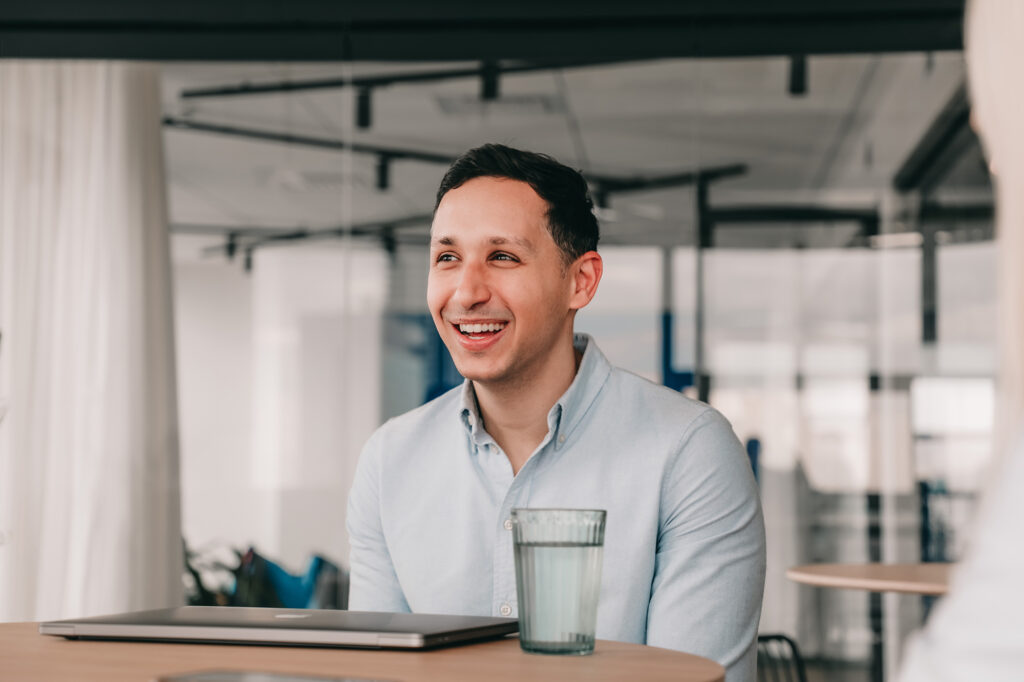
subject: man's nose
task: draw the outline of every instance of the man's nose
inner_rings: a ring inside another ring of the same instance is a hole
[[[468,310],[488,300],[490,296],[490,290],[482,267],[475,265],[466,265],[462,270],[454,297],[455,301],[461,308]]]

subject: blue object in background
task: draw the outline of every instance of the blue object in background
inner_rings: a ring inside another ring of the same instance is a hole
[[[324,562],[320,556],[313,556],[310,561],[305,574],[296,576],[289,573],[277,564],[267,559],[267,576],[276,593],[279,600],[285,608],[307,608],[312,600],[317,577]]]
[[[674,317],[672,311],[663,311],[661,321],[661,332],[662,350],[661,354],[662,364],[662,382],[665,386],[674,390],[681,391],[695,384],[695,373],[691,371],[676,371],[674,366],[673,353],[673,333]]]
[[[213,603],[236,606],[290,608],[318,608],[347,609],[348,585],[348,573],[330,561],[318,555],[312,557],[304,573],[299,575],[292,575],[277,563],[266,558],[251,548],[244,554],[239,554],[240,564],[234,572],[236,578],[233,590],[222,599],[215,599]]]
[[[755,479],[755,480],[759,481],[759,459],[761,448],[761,441],[756,437],[751,437],[746,442],[745,446]]]

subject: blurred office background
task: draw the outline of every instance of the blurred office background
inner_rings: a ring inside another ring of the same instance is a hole
[[[808,588],[786,580],[786,567],[810,562],[949,561],[959,558],[991,448],[995,386],[995,249],[990,178],[970,124],[959,35],[901,24],[870,2],[858,16],[868,34],[829,44],[799,31],[778,36],[772,47],[740,44],[727,33],[684,33],[689,47],[660,54],[609,56],[597,48],[574,59],[430,59],[374,54],[364,59],[344,40],[337,59],[291,61],[163,60],[124,86],[110,73],[90,139],[101,145],[112,90],[146,88],[147,105],[124,119],[161,121],[140,134],[157,148],[148,184],[122,186],[124,196],[147,191],[166,207],[167,249],[146,252],[170,265],[163,281],[125,280],[128,290],[163,291],[173,323],[173,340],[158,319],[139,327],[164,339],[163,355],[149,363],[177,377],[141,380],[155,403],[133,408],[179,423],[165,479],[180,480],[180,530],[193,565],[207,590],[230,592],[240,554],[252,549],[297,577],[307,573],[315,556],[345,571],[345,501],[361,445],[378,425],[460,382],[424,308],[427,240],[434,194],[448,161],[472,146],[493,141],[550,154],[588,175],[597,201],[606,271],[597,297],[576,321],[617,365],[711,403],[724,413],[746,445],[759,479],[768,532],[768,573],[761,630],[789,634],[831,679],[870,679],[873,665],[894,671],[905,636],[926,618],[929,599]],[[7,472],[20,472],[34,424],[20,407],[15,355],[28,291],[12,270],[19,247],[14,219],[6,220],[0,393],[12,405],[0,431]],[[25,67],[37,86],[57,64],[7,59],[1,85],[10,102]],[[66,98],[85,97],[82,72],[67,72],[52,85]],[[6,197],[18,192],[19,168],[9,161],[0,180]],[[117,281],[99,292],[99,309],[119,307]],[[14,157],[12,115],[8,104],[1,155]],[[932,8],[952,27],[963,7],[948,1]],[[63,607],[32,613],[27,603],[0,618],[51,617]],[[86,264],[103,257],[86,244],[74,253]],[[125,157],[114,155],[92,169],[117,168]],[[797,20],[809,5],[791,1]],[[69,127],[57,145],[77,138]],[[62,446],[47,443],[56,463]],[[67,147],[66,156],[96,153]]]

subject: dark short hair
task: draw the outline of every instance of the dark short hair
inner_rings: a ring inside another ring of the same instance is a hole
[[[599,230],[587,184],[580,172],[560,163],[548,155],[519,150],[498,144],[486,144],[466,152],[453,162],[441,182],[436,198],[435,211],[446,193],[477,177],[505,178],[525,182],[548,204],[548,228],[557,246],[561,249],[566,264],[572,263],[582,254],[597,248]]]

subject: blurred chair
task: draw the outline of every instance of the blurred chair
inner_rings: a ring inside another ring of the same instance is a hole
[[[797,646],[794,640],[782,634],[767,634],[758,636],[757,671],[757,682],[807,682],[805,667]]]
[[[202,550],[191,550],[184,541],[186,600],[189,605],[330,609],[347,609],[349,577],[348,571],[319,555],[312,556],[304,574],[293,575],[276,562],[260,554],[252,546],[244,553],[225,545],[209,545]]]

